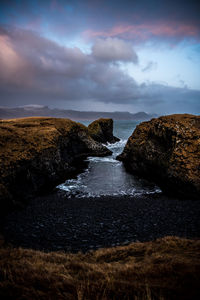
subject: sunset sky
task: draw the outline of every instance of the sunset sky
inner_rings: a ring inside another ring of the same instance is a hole
[[[6,0],[0,0],[0,106],[7,106],[11,107],[36,104],[66,109],[110,111],[125,111],[134,112],[143,111],[160,114],[179,113],[185,112],[199,114],[200,110],[200,1],[168,0],[134,0],[130,1],[106,0],[54,0],[50,1]]]

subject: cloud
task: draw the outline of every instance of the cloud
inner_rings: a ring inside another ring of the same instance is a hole
[[[83,32],[83,36],[90,38],[97,38],[97,37],[101,38],[112,37],[112,38],[116,37],[124,39],[131,40],[138,43],[142,43],[146,42],[150,40],[155,42],[162,40],[171,44],[175,44],[185,39],[189,39],[195,41],[200,41],[200,28],[197,24],[189,23],[183,24],[185,23],[178,21],[165,20],[151,21],[153,20],[148,21],[143,21],[137,24],[131,24],[123,23],[117,24],[112,27],[105,30],[96,31],[92,29],[89,29]]]
[[[146,66],[142,69],[142,73],[143,72],[154,70],[157,68],[157,63],[152,61],[149,61]]]
[[[119,99],[120,89],[122,88],[127,91],[124,93],[125,99],[131,95],[129,91],[135,84],[134,80],[130,77],[122,72],[117,66],[106,64],[96,57],[93,52],[89,55],[83,53],[80,49],[63,47],[49,40],[39,36],[32,32],[23,30],[12,29],[7,31],[1,36],[2,40],[2,45],[6,50],[7,60],[0,61],[0,66],[11,71],[2,73],[3,77],[0,83],[1,90],[5,98],[10,99],[22,97],[27,99],[39,98],[43,100],[48,99],[62,99],[65,101],[71,100],[94,99],[101,97],[106,98],[112,102],[114,98]],[[129,52],[129,45],[126,49],[126,43],[117,40],[116,42],[123,46],[112,61],[119,59],[132,58],[136,59],[136,55],[133,50]],[[97,43],[95,48],[98,53]],[[15,58],[16,63],[13,62]]]
[[[101,61],[108,62],[122,61],[123,62],[130,62],[137,63],[138,61],[138,57],[137,55],[130,44],[124,41],[117,38],[108,38],[104,39],[97,39],[94,44],[92,48],[92,55],[97,59]]]
[[[161,114],[182,113],[187,113],[200,114],[200,90],[192,90],[185,87],[181,88],[169,86],[163,84],[151,83],[143,83],[140,87],[144,93],[141,96],[140,106],[150,111],[153,111],[152,108]]]
[[[130,76],[122,71],[118,64],[109,63],[116,61],[137,61],[137,56],[130,46],[123,42],[117,39],[110,39],[96,42],[92,50],[91,54],[85,54],[78,48],[70,48],[61,46],[30,31],[21,30],[12,28],[5,29],[0,29],[0,48],[1,50],[0,61],[0,80],[1,105],[15,106],[35,103],[36,104],[59,106],[65,108],[71,108],[76,102],[76,108],[83,111],[85,106],[91,105],[91,110],[96,110],[96,103],[105,103],[105,111],[114,106],[122,108],[132,107],[133,111],[142,110],[160,113],[183,112],[200,113],[200,91],[191,90],[185,87],[181,88],[174,88],[163,84],[147,83],[139,84]],[[107,50],[114,45],[116,52],[109,56],[109,51]],[[102,44],[106,45],[103,50]],[[116,49],[119,44],[119,51]]]
[[[91,38],[96,38],[115,37],[127,39],[132,39],[136,42],[141,43],[148,41],[161,39],[173,44],[188,38],[199,41],[200,33],[200,21],[199,16],[200,6],[200,2],[196,0],[185,1],[181,0],[158,0],[154,1],[146,0],[126,0],[122,1],[118,0],[86,0],[82,1],[78,0],[41,1],[23,0],[1,0],[0,7],[0,17],[1,23],[18,26],[28,29],[33,29],[46,36],[66,39],[70,37],[73,38],[82,32]]]

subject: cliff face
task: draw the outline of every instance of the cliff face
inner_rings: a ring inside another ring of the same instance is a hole
[[[5,201],[12,203],[14,201],[22,201],[22,199],[32,196],[41,191],[46,190],[65,179],[72,172],[79,168],[78,161],[89,155],[102,156],[110,155],[111,151],[99,143],[95,142],[88,133],[88,129],[83,125],[66,119],[42,118],[30,118],[1,121],[0,126],[0,205],[4,205]]]
[[[129,138],[122,154],[118,156],[118,159],[123,161],[126,167],[132,172],[155,181],[163,190],[169,194],[173,194],[185,197],[194,198],[200,198],[200,117],[198,116],[184,114],[182,115],[173,115],[161,117],[148,122],[144,122],[138,125],[130,138]]]
[[[113,135],[113,120],[111,119],[107,119],[101,118],[91,123],[88,127],[89,132],[93,139],[96,141],[103,143],[109,142],[110,143],[114,143],[120,140],[118,138],[114,136]]]

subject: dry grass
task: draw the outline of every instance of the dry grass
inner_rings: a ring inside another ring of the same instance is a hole
[[[99,119],[94,121],[90,124],[88,125],[88,129],[91,136],[96,140],[100,141],[100,142],[104,142],[103,139],[105,139],[104,134],[106,133],[103,131],[106,131],[111,128],[112,130],[110,131],[113,131],[113,120],[108,118],[101,118]],[[102,138],[102,141],[101,140]]]
[[[73,139],[79,139],[80,136],[85,136],[86,140],[90,138],[88,133],[88,129],[83,125],[67,119],[36,117],[30,117],[30,118],[3,120],[0,121],[0,207],[12,206],[16,199],[21,203],[25,196],[17,192],[24,189],[24,186],[27,186],[27,197],[36,193],[45,186],[45,182],[49,181],[46,185],[52,186],[56,184],[61,174],[67,173],[68,169],[70,170],[70,166],[67,170],[67,162],[70,165],[70,159],[73,160],[74,153],[71,154],[71,158],[64,160],[63,152],[65,151],[71,153],[70,151],[75,143]],[[49,175],[48,179],[44,179],[45,172]],[[55,174],[54,178],[50,175],[50,170]],[[39,186],[38,182],[43,180],[43,183]],[[34,172],[38,174],[34,178]],[[66,167],[62,167],[66,162]],[[53,178],[50,183],[50,178]]]
[[[164,299],[188,299],[200,299],[199,287],[200,279],[200,241],[190,240],[173,237],[166,237],[153,242],[139,243],[134,243],[128,246],[114,248],[102,249],[84,254],[68,254],[60,252],[56,252],[46,253],[38,251],[21,249],[3,248],[0,251],[0,293],[1,299],[75,299],[80,300],[85,299],[89,300],[96,299],[130,299],[141,300]]]
[[[57,140],[62,136],[66,136],[74,131],[80,131],[82,130],[87,132],[87,128],[83,125],[75,122],[68,119],[64,119],[43,117],[30,117],[30,118],[3,120],[0,121],[0,170],[2,169],[2,176],[5,176],[5,169],[11,165],[15,164],[19,161],[24,160],[29,160],[42,152],[46,149],[57,148]]]
[[[159,117],[147,122],[143,122],[138,125],[131,136],[130,136],[122,154],[118,156],[118,159],[122,160],[132,173],[136,173],[144,177],[149,178],[159,185],[163,191],[174,196],[177,195],[183,198],[184,197],[199,199],[200,197],[200,170],[199,166],[200,156],[200,116],[198,116],[187,114],[175,114],[173,115]]]

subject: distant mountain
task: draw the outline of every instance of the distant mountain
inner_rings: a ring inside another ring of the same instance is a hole
[[[126,120],[145,121],[157,116],[158,115],[152,114],[148,114],[144,112],[139,112],[134,114],[127,112],[107,112],[85,111],[68,110],[58,109],[51,109],[47,106],[35,105],[29,105],[13,108],[0,107],[0,118],[3,119],[19,118],[35,116],[44,116],[60,118],[68,118],[74,120],[94,120],[100,118],[111,118],[115,120]]]

